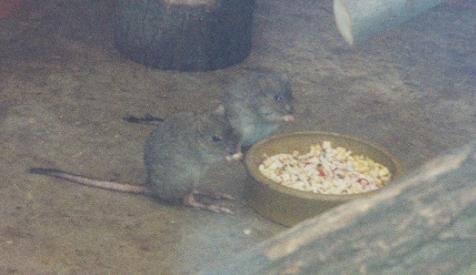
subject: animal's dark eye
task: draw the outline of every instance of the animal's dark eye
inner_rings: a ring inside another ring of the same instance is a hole
[[[214,142],[218,142],[222,140],[222,138],[216,135],[212,136],[212,141]]]
[[[274,98],[275,101],[278,102],[282,101],[284,98],[282,95],[275,95]]]

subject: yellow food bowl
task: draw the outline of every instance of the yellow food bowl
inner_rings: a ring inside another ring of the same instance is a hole
[[[352,151],[352,155],[363,155],[387,167],[391,174],[391,181],[402,175],[402,170],[398,162],[386,151],[376,146],[358,139],[336,133],[316,132],[298,132],[290,134],[277,135],[253,145],[247,153],[245,159],[245,163],[249,176],[246,189],[246,198],[250,206],[263,216],[283,225],[291,226],[299,222],[317,215],[331,208],[354,199],[365,198],[374,194],[381,189],[363,193],[338,195],[330,194],[322,194],[303,191],[284,186],[265,177],[259,170],[259,165],[265,160],[265,155],[270,156],[281,153],[291,153],[296,150],[302,153],[309,152],[311,145],[320,144],[324,141],[330,141],[333,147],[343,147]]]

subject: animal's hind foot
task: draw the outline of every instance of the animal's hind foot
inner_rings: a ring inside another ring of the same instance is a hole
[[[206,204],[198,201],[195,197],[195,193],[191,192],[190,194],[186,195],[183,199],[183,204],[190,207],[200,209],[207,210],[216,213],[230,214],[234,214],[233,211],[228,208],[219,205],[213,204]]]
[[[206,197],[217,200],[234,200],[236,199],[232,196],[226,193],[219,192],[207,190],[208,191],[203,191],[194,190],[193,193],[195,195]]]

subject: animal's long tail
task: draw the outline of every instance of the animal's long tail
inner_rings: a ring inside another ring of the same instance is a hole
[[[161,125],[161,122],[165,121],[162,118],[153,116],[149,114],[147,114],[143,116],[145,117],[138,117],[130,115],[125,117],[123,117],[123,120],[130,123],[135,123],[139,124],[152,125],[156,126]]]
[[[89,186],[110,190],[121,192],[141,194],[145,194],[147,195],[153,193],[148,188],[144,186],[134,185],[109,181],[94,179],[62,171],[57,169],[43,168],[32,168],[28,170],[29,173],[49,176]]]

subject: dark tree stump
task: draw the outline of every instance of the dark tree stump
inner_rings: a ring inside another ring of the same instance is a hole
[[[200,274],[390,274],[476,274],[476,143],[459,149],[449,154],[433,160],[385,190],[366,200],[358,200],[345,204],[297,226],[220,265],[203,272]]]
[[[210,70],[223,68],[238,63],[248,56],[251,48],[251,40],[252,22],[255,0],[118,0],[116,8],[115,36],[116,46],[121,53],[135,61],[145,65],[165,70],[198,71]]]

